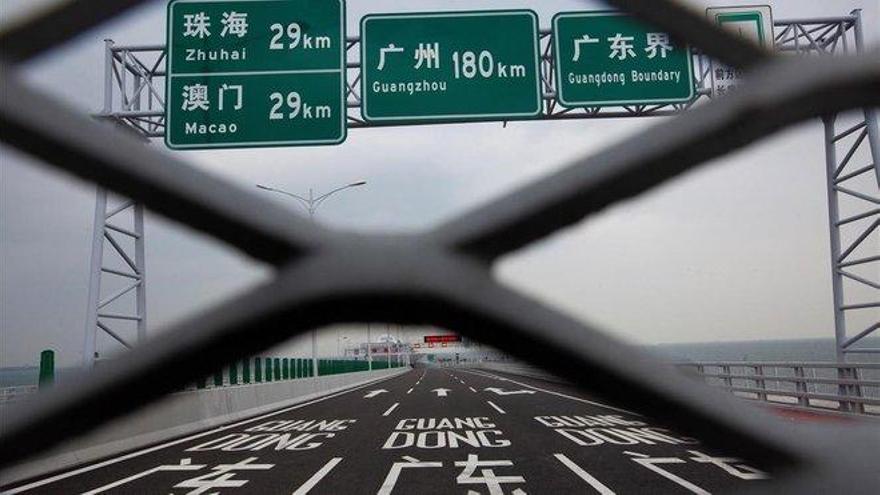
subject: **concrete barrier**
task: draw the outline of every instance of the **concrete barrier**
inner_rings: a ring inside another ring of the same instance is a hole
[[[173,394],[159,402],[114,421],[87,435],[54,449],[44,457],[17,465],[0,474],[1,484],[7,484],[92,461],[242,419],[254,416],[372,382],[406,373],[410,367],[348,373],[285,381],[186,391]]]

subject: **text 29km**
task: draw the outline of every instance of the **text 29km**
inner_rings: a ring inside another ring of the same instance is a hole
[[[269,120],[294,119],[298,117],[308,120],[315,119],[328,119],[332,117],[332,111],[330,106],[324,105],[311,105],[303,102],[299,92],[294,91],[286,93],[286,96],[279,92],[273,92],[268,96],[273,105],[269,113]],[[288,112],[279,111],[285,106],[285,102]]]
[[[300,23],[292,22],[285,27],[282,23],[275,23],[270,26],[270,30],[273,34],[269,46],[269,50],[282,50],[287,49],[291,50],[301,46],[302,50],[321,49],[327,49],[331,48],[331,38],[328,36],[314,36],[303,33]],[[281,42],[284,38],[285,32],[287,36],[286,43]]]

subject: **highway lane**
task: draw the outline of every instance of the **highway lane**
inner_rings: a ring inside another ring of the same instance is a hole
[[[636,414],[603,403],[565,385],[520,377],[459,368],[416,369],[398,376],[204,432],[104,460],[63,473],[6,487],[5,493],[57,493],[268,494],[407,494],[460,493],[464,494],[619,493],[711,493],[741,489],[761,482],[765,475],[739,461],[701,446],[697,441],[666,430]]]

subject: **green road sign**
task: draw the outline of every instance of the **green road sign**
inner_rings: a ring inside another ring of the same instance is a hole
[[[571,107],[684,102],[694,98],[694,87],[690,51],[688,47],[674,43],[667,33],[656,31],[624,14],[613,12],[558,13],[553,19],[553,28],[558,100],[562,105]]]
[[[538,18],[534,12],[527,10],[503,11],[369,15],[361,20],[362,112],[364,119],[373,122],[489,120],[535,117],[542,111],[543,103],[541,94],[538,55]]]
[[[770,5],[759,6],[755,5],[744,7],[713,7],[707,8],[706,13],[711,22],[755,43],[763,48],[772,50],[774,46],[772,11]],[[710,66],[712,97],[723,96],[735,91],[743,82],[743,74],[742,70],[729,66],[712,59]]]
[[[167,15],[166,144],[173,149],[193,149],[296,145],[339,144],[346,138],[345,71],[345,0],[171,0]]]

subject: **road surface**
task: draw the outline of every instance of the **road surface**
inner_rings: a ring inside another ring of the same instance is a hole
[[[7,487],[4,493],[87,494],[143,493],[175,494],[423,494],[446,493],[472,494],[649,493],[710,493],[748,488],[766,478],[762,473],[720,452],[713,452],[689,438],[653,425],[639,415],[598,402],[565,385],[515,376],[457,368],[414,369],[405,374],[122,455],[47,477]]]

